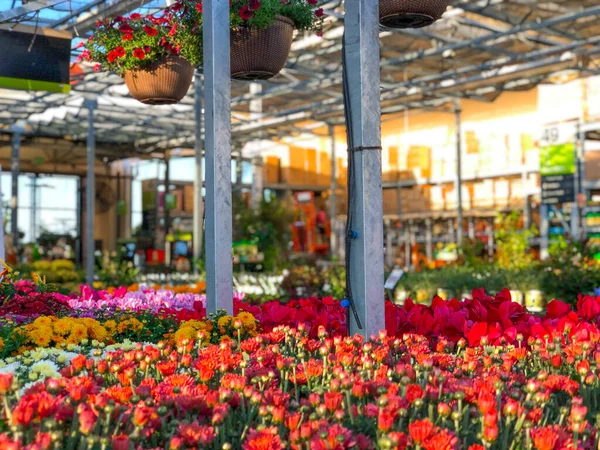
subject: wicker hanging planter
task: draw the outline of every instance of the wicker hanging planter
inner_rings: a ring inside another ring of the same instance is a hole
[[[231,75],[234,79],[251,81],[268,79],[278,74],[284,66],[288,57],[293,39],[294,23],[291,19],[281,16],[276,16],[275,22],[266,29],[255,29],[244,27],[239,27],[231,30]]]
[[[420,28],[430,25],[441,18],[442,15],[446,10],[451,0],[380,0],[379,5],[380,23],[384,26],[391,28]]]
[[[165,105],[178,103],[186,94],[191,84],[194,72],[194,68],[190,63],[178,56],[171,55],[164,58],[153,63],[147,68],[143,70],[133,70],[125,72],[124,79],[127,86],[132,96],[137,100],[145,104],[152,105]]]

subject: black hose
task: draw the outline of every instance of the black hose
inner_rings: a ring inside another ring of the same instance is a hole
[[[355,171],[354,150],[355,148],[353,136],[352,121],[352,114],[346,57],[346,32],[344,31],[342,46],[343,86],[344,111],[346,128],[348,151],[348,208],[345,241],[346,288],[346,296],[359,329],[363,329],[355,304],[352,291],[352,286],[350,268],[352,241],[355,237],[353,226],[355,187]]]

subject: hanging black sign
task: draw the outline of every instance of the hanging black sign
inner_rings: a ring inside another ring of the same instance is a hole
[[[542,192],[542,203],[548,205],[553,205],[565,203],[571,203],[575,201],[575,175],[571,174],[572,175],[563,175],[545,176],[541,178]]]

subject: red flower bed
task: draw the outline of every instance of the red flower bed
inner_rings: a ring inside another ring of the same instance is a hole
[[[434,298],[431,306],[416,304],[409,299],[403,307],[386,302],[386,328],[389,335],[401,336],[406,333],[414,333],[433,339],[443,338],[455,342],[465,338],[471,347],[481,343],[497,345],[515,344],[519,341],[527,342],[535,338],[544,338],[557,334],[568,334],[571,339],[587,340],[600,335],[600,297],[580,296],[575,312],[567,303],[555,300],[548,304],[546,314],[542,316],[531,314],[522,306],[511,301],[510,292],[505,289],[494,297],[486,295],[484,290],[473,290],[473,299],[460,301],[456,300],[445,301],[438,297]]]
[[[263,332],[271,332],[275,327],[284,325],[296,328],[301,324],[306,326],[311,337],[317,337],[318,328],[322,327],[332,334],[347,335],[347,310],[341,306],[340,302],[329,297],[321,299],[313,298],[308,299],[292,300],[284,304],[277,301],[268,302],[261,305],[251,305],[238,300],[234,300],[234,312],[245,311],[252,313],[258,321]]]
[[[535,339],[529,349],[517,346],[471,348],[440,338],[434,343],[421,336],[407,335],[402,339],[386,337],[385,332],[367,342],[359,337],[328,337],[321,331],[319,339],[311,339],[304,333],[284,326],[246,341],[201,348],[183,340],[177,348],[168,345],[142,346],[129,352],[117,351],[100,358],[76,357],[63,372],[63,378],[36,383],[18,396],[11,374],[0,374],[0,394],[7,408],[0,409],[0,422],[6,424],[0,434],[0,448],[84,448],[89,443],[105,443],[106,449],[241,449],[246,450],[407,449],[439,450],[528,449],[597,449],[600,442],[600,419],[599,412],[600,380],[596,366],[600,361],[599,340],[581,341]]]

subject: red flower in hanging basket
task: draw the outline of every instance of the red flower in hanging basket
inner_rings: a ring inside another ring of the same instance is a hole
[[[203,4],[200,2],[198,2],[195,6],[196,11],[199,13],[203,13]]]
[[[119,31],[120,31],[124,33],[131,33],[133,32],[133,28],[129,25],[127,24],[123,24],[119,27]]]
[[[249,7],[252,11],[256,11],[258,9],[262,6],[262,2],[261,4],[260,0],[250,0],[248,5]]]
[[[139,20],[141,17],[142,16],[138,13],[133,13],[130,15],[130,19],[133,20]]]
[[[318,17],[322,17],[324,16],[324,12],[323,8],[319,8],[315,10],[315,15]]]
[[[134,48],[133,54],[135,58],[142,60],[145,58],[145,51],[140,48],[136,48],[135,50]]]
[[[123,33],[122,40],[124,41],[128,41],[133,39],[133,35],[130,33],[125,33],[124,35]]]
[[[158,33],[158,31],[154,28],[149,26],[145,26],[144,28],[144,32],[149,36],[152,37],[157,35]]]
[[[120,58],[125,56],[126,52],[124,48],[120,46],[116,48],[115,48],[114,52],[116,56]]]
[[[239,12],[240,17],[244,20],[248,20],[252,18],[253,14],[248,5],[246,5],[241,8]]]

